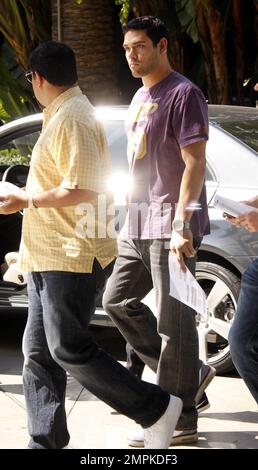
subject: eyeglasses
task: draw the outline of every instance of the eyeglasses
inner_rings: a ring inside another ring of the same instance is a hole
[[[27,71],[25,74],[25,76],[28,82],[31,83],[32,83],[32,81],[33,73],[35,72],[31,71]]]

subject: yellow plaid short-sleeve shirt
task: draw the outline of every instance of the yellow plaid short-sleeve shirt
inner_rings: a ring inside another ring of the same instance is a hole
[[[32,153],[30,169],[25,192],[29,194],[34,194],[60,187],[68,189],[88,189],[98,194],[91,204],[84,203],[74,206],[59,208],[24,209],[22,237],[19,260],[20,268],[27,272],[38,271],[62,271],[87,273],[91,272],[95,257],[104,269],[114,258],[117,252],[117,244],[113,236],[109,237],[106,228],[108,222],[107,209],[112,202],[111,197],[106,190],[110,167],[110,163],[107,145],[102,125],[95,117],[93,108],[85,95],[83,95],[79,87],[73,87],[58,96],[44,111],[43,126],[42,131]]]

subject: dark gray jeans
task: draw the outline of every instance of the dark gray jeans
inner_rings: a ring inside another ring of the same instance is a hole
[[[197,425],[197,414],[194,400],[198,386],[199,357],[198,338],[194,311],[169,295],[169,275],[168,264],[169,240],[119,240],[119,254],[112,274],[108,281],[103,300],[103,306],[126,339],[132,346],[142,360],[153,370],[157,372],[157,382],[165,391],[178,396],[183,400],[184,408],[176,429],[195,429]],[[155,291],[157,311],[157,319],[149,308],[141,301],[153,287]],[[195,270],[196,258],[186,258],[185,263],[193,274]],[[194,244],[195,248],[199,247],[201,239],[195,239]]]
[[[119,412],[133,419],[144,427],[150,426],[162,416],[169,402],[169,395],[157,386],[142,381],[132,376],[130,372],[102,350],[95,343],[88,328],[90,320],[95,309],[95,303],[97,295],[104,285],[106,275],[110,274],[110,268],[103,270],[95,259],[93,273],[87,274],[53,271],[47,272],[34,272],[28,275],[29,314],[23,340],[23,351],[25,359],[23,372],[24,388],[28,417],[28,426],[31,439],[28,448],[39,449],[57,449],[66,446],[69,441],[65,410],[66,371],[91,392]],[[89,431],[85,422],[85,433]]]

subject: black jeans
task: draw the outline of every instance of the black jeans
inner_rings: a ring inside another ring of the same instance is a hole
[[[124,336],[145,364],[157,373],[157,382],[165,391],[178,396],[183,400],[184,408],[176,429],[195,429],[197,425],[197,414],[194,401],[198,386],[199,358],[199,346],[194,311],[169,295],[169,273],[168,266],[169,240],[119,240],[119,254],[112,274],[108,281],[107,286],[103,299],[103,304],[105,309]],[[155,289],[157,318],[149,308],[141,301],[153,287]],[[186,258],[185,263],[193,274],[195,270],[196,258]],[[196,249],[200,245],[201,239],[196,239],[194,245]]]
[[[160,418],[166,409],[169,401],[169,395],[158,387],[133,377],[130,372],[102,350],[94,341],[88,328],[90,320],[95,309],[96,296],[103,287],[109,269],[103,270],[95,259],[93,270],[91,274],[52,271],[31,273],[28,278],[29,312],[23,340],[23,350],[25,359],[23,377],[28,419],[28,427],[31,438],[29,448],[63,448],[69,441],[65,411],[66,371],[91,392],[119,412],[131,418],[144,427],[150,426]]]

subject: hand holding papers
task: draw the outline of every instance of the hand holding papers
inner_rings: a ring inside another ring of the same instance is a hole
[[[8,182],[0,182],[0,203],[0,207],[4,205],[5,203],[1,198],[5,198],[7,196],[11,194],[22,194],[24,191],[20,188],[13,184]]]
[[[208,316],[206,300],[206,296],[204,292],[198,283],[195,278],[187,268],[185,273],[180,268],[180,266],[174,254],[169,253],[169,262],[170,284],[170,290],[169,294],[178,300],[187,305],[199,313],[199,320],[203,322],[207,322]]]
[[[236,201],[230,199],[217,194],[214,200],[214,207],[221,210],[230,216],[237,217],[242,214],[245,213],[249,212],[253,210],[252,206]]]
[[[4,181],[3,183],[1,180],[0,185],[0,197],[2,196],[6,196],[9,194],[20,194],[24,191],[22,189],[15,185],[9,182]]]

